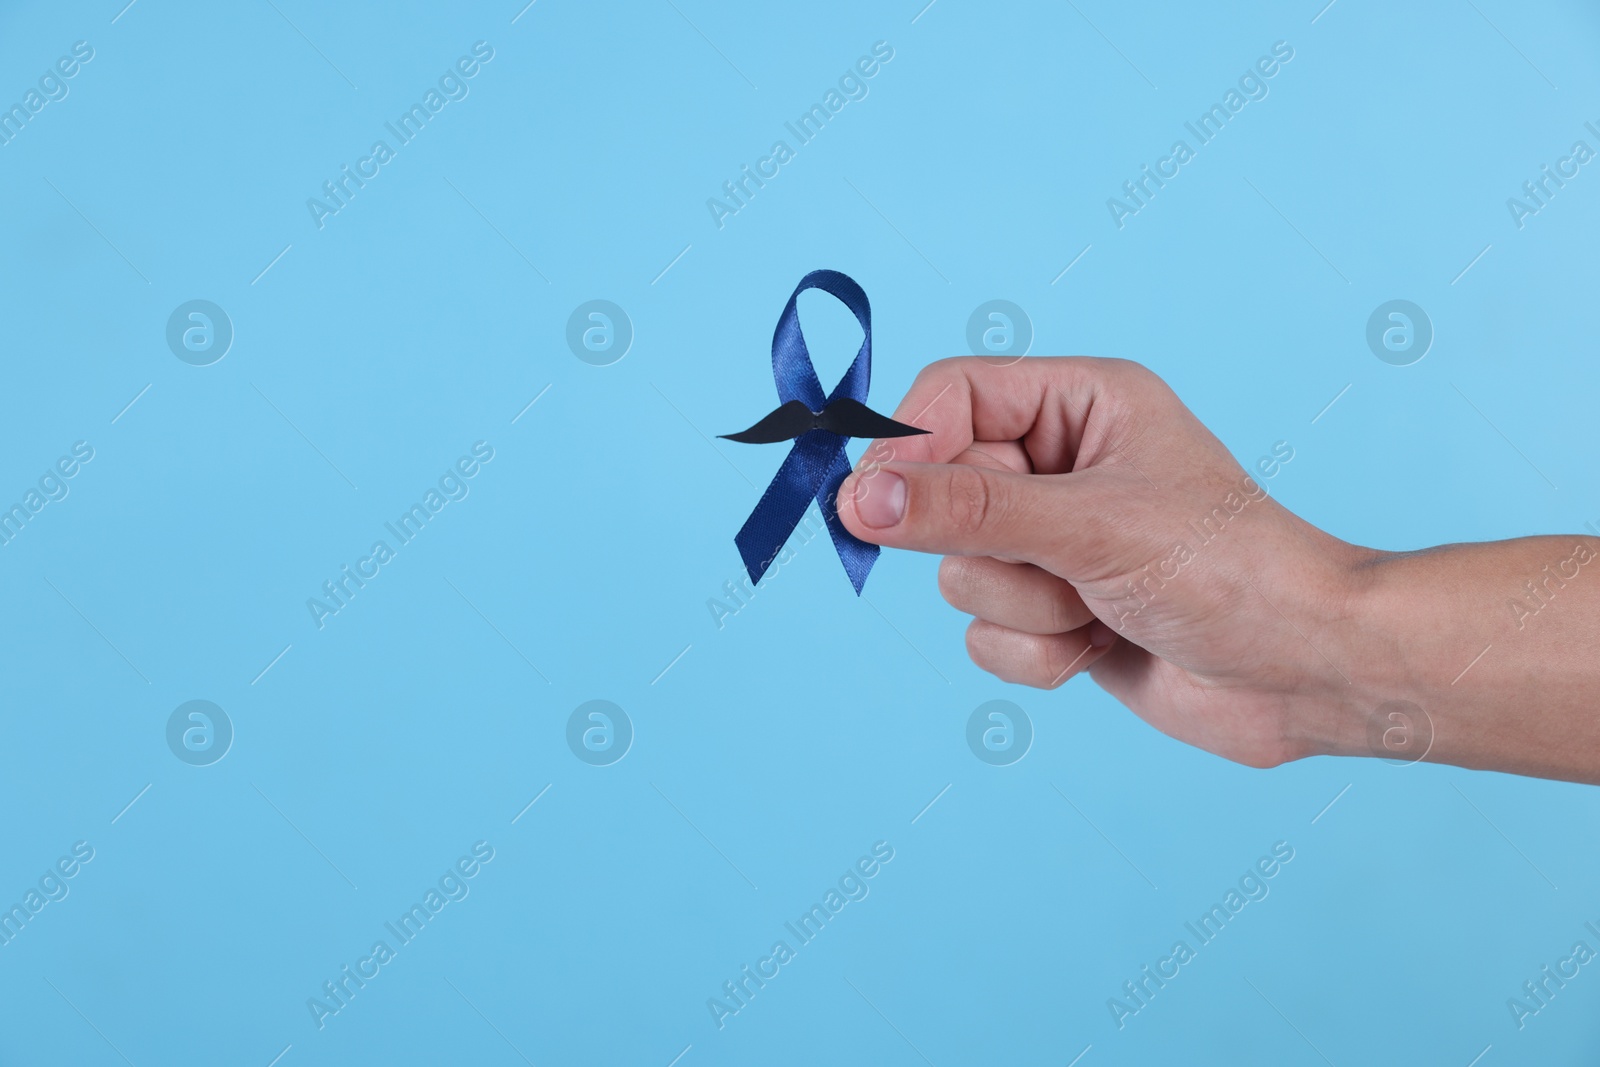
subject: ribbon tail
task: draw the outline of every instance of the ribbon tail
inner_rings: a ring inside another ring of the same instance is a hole
[[[812,499],[818,495],[825,477],[833,471],[803,438],[793,447],[747,520],[734,539],[752,583],[758,583],[769,568],[804,515]],[[843,452],[841,439],[839,453]]]
[[[880,553],[879,546],[861,540],[849,532],[838,517],[837,496],[842,482],[850,474],[851,469],[845,449],[840,446],[829,466],[817,499],[841,562],[858,596],[862,594],[864,584]]]

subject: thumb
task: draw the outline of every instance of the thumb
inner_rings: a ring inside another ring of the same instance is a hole
[[[842,483],[837,498],[838,513],[846,528],[860,539],[880,545],[948,555],[1010,556],[1047,567],[1062,558],[1072,525],[1066,512],[1077,494],[1071,483],[1082,475],[1029,475],[964,464],[901,463],[885,466],[873,465],[854,473]]]

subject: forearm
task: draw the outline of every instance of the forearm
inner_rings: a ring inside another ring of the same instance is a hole
[[[1351,606],[1334,662],[1345,677],[1332,686],[1335,711],[1324,719],[1323,752],[1436,762],[1600,784],[1600,539],[1573,535],[1528,538],[1496,543],[1451,545],[1416,553],[1380,554],[1352,569]],[[1400,704],[1405,701],[1422,709],[1422,716]]]

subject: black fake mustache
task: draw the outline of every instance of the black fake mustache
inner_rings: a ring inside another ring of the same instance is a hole
[[[931,433],[926,430],[900,423],[875,412],[859,401],[845,397],[828,402],[821,412],[812,412],[804,402],[797,400],[788,401],[744,431],[719,437],[743,443],[774,443],[797,438],[813,430],[824,430],[844,437],[863,438],[893,438]]]

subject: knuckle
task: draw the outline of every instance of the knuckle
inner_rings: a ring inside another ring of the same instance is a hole
[[[1128,387],[1135,391],[1137,395],[1150,398],[1176,397],[1170,386],[1160,375],[1143,364],[1129,360],[1117,360],[1121,365],[1119,369]]]
[[[1145,365],[1133,360],[1117,357],[1111,357],[1106,360],[1107,367],[1127,381],[1146,381],[1159,380],[1158,376]]]
[[[989,479],[977,468],[956,466],[949,468],[943,503],[945,513],[944,517],[952,530],[959,535],[972,535],[984,530],[991,521],[991,511],[997,506],[996,495],[991,490]]]
[[[930,378],[953,378],[962,376],[968,369],[983,365],[981,357],[973,355],[959,355],[941,358],[925,366],[919,377],[926,376]]]
[[[925,365],[917,374],[910,391],[925,390],[935,386],[944,386],[964,377],[963,363],[968,357],[947,357]]]

